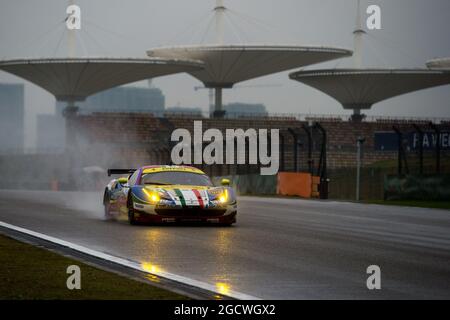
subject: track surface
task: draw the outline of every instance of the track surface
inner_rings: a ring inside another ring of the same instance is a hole
[[[385,298],[408,299],[450,298],[450,211],[441,210],[356,204],[350,203],[244,197],[239,198],[238,224],[232,227],[160,226],[130,226],[124,221],[106,221],[102,219],[101,193],[18,191],[0,190],[0,221],[43,233],[124,258],[150,264],[161,270],[217,285],[224,290],[228,287],[236,291],[267,299],[376,299]],[[366,267],[374,264],[381,267],[382,290],[367,290],[366,285]]]

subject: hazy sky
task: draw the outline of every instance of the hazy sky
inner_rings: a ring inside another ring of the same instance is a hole
[[[213,42],[214,25],[212,19],[215,0],[74,0],[75,4],[80,5],[82,25],[77,40],[77,56],[118,56],[145,57],[145,51],[156,46],[207,43]],[[229,9],[226,20],[226,43],[265,43],[336,46],[352,49],[352,33],[355,24],[356,0],[225,0],[225,4]],[[362,0],[362,12],[371,4],[378,4],[382,10],[382,30],[370,31],[364,41],[364,65],[379,67],[424,67],[425,61],[431,58],[450,56],[450,0]],[[0,0],[0,59],[7,59],[21,57],[67,57],[66,29],[63,22],[68,0]],[[336,101],[313,89],[288,79],[287,72],[245,82],[241,85],[275,85],[267,88],[239,88],[224,91],[224,103],[239,101],[265,104],[270,112],[347,114]],[[395,98],[375,105],[368,114],[379,115],[450,117],[450,86],[444,86]],[[153,83],[164,91],[167,107],[177,105],[202,108],[207,111],[208,99],[207,90],[196,91],[192,88],[202,84],[188,75],[180,74],[155,79]],[[26,82],[26,147],[34,146],[35,114],[54,112],[54,98],[42,89]],[[307,67],[313,68],[350,66],[351,60],[345,60]],[[0,82],[24,82],[21,79],[0,71]]]

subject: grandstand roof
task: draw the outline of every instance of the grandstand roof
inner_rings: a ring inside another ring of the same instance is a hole
[[[25,79],[41,87],[54,95],[58,100],[69,101],[81,101],[90,95],[116,86],[165,75],[196,70],[203,68],[203,63],[198,61],[175,59],[152,58],[52,58],[44,59],[30,59],[0,60],[0,69]]]
[[[291,79],[296,80],[319,90],[339,101],[345,109],[369,109],[373,104],[396,96],[427,88],[448,84],[450,84],[450,71],[422,69],[331,69],[327,70],[298,71],[290,74]]]
[[[450,71],[450,57],[446,57],[448,58],[442,58],[430,60],[426,63],[428,68],[435,69],[449,69]]]
[[[158,57],[184,59],[193,59],[205,62],[205,68],[201,70],[195,70],[188,72],[206,85],[206,87],[219,87],[224,88],[231,87],[236,83],[247,80],[304,66],[327,61],[352,55],[352,51],[344,49],[327,47],[299,46],[264,45],[207,45],[203,46],[185,46],[158,48],[152,49],[146,52],[151,57]]]

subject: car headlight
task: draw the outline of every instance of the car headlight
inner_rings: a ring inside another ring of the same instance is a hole
[[[225,189],[222,194],[218,197],[219,202],[223,204],[227,203],[228,201],[229,196],[228,195],[228,191],[229,190]]]
[[[229,188],[216,188],[208,190],[208,194],[210,198],[211,201],[217,202],[220,204],[227,204],[233,201],[233,196],[228,189]]]
[[[149,191],[145,189],[143,189],[145,194],[146,194],[147,198],[148,199],[150,203],[155,204],[159,202],[160,201],[160,197],[158,193],[154,191]]]

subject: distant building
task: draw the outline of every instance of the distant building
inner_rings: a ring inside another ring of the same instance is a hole
[[[165,97],[160,89],[152,87],[140,87],[122,86],[107,90],[91,96],[82,102],[77,102],[76,104],[79,108],[79,112],[85,114],[96,112],[146,112],[153,113],[156,115],[161,115],[164,113],[165,103]],[[61,102],[56,105],[59,110],[63,110],[66,104]]]
[[[223,106],[226,112],[225,117],[228,118],[233,118],[249,116],[254,116],[261,117],[268,116],[268,113],[266,109],[265,105],[261,104],[238,103],[231,103]]]
[[[192,116],[200,116],[202,115],[202,111],[200,108],[196,107],[190,107],[174,106],[176,107],[172,107],[166,108],[165,114],[171,115],[175,115],[180,114],[180,115],[184,114]]]
[[[24,149],[24,84],[16,84],[0,83],[0,152],[7,152],[22,153]]]

